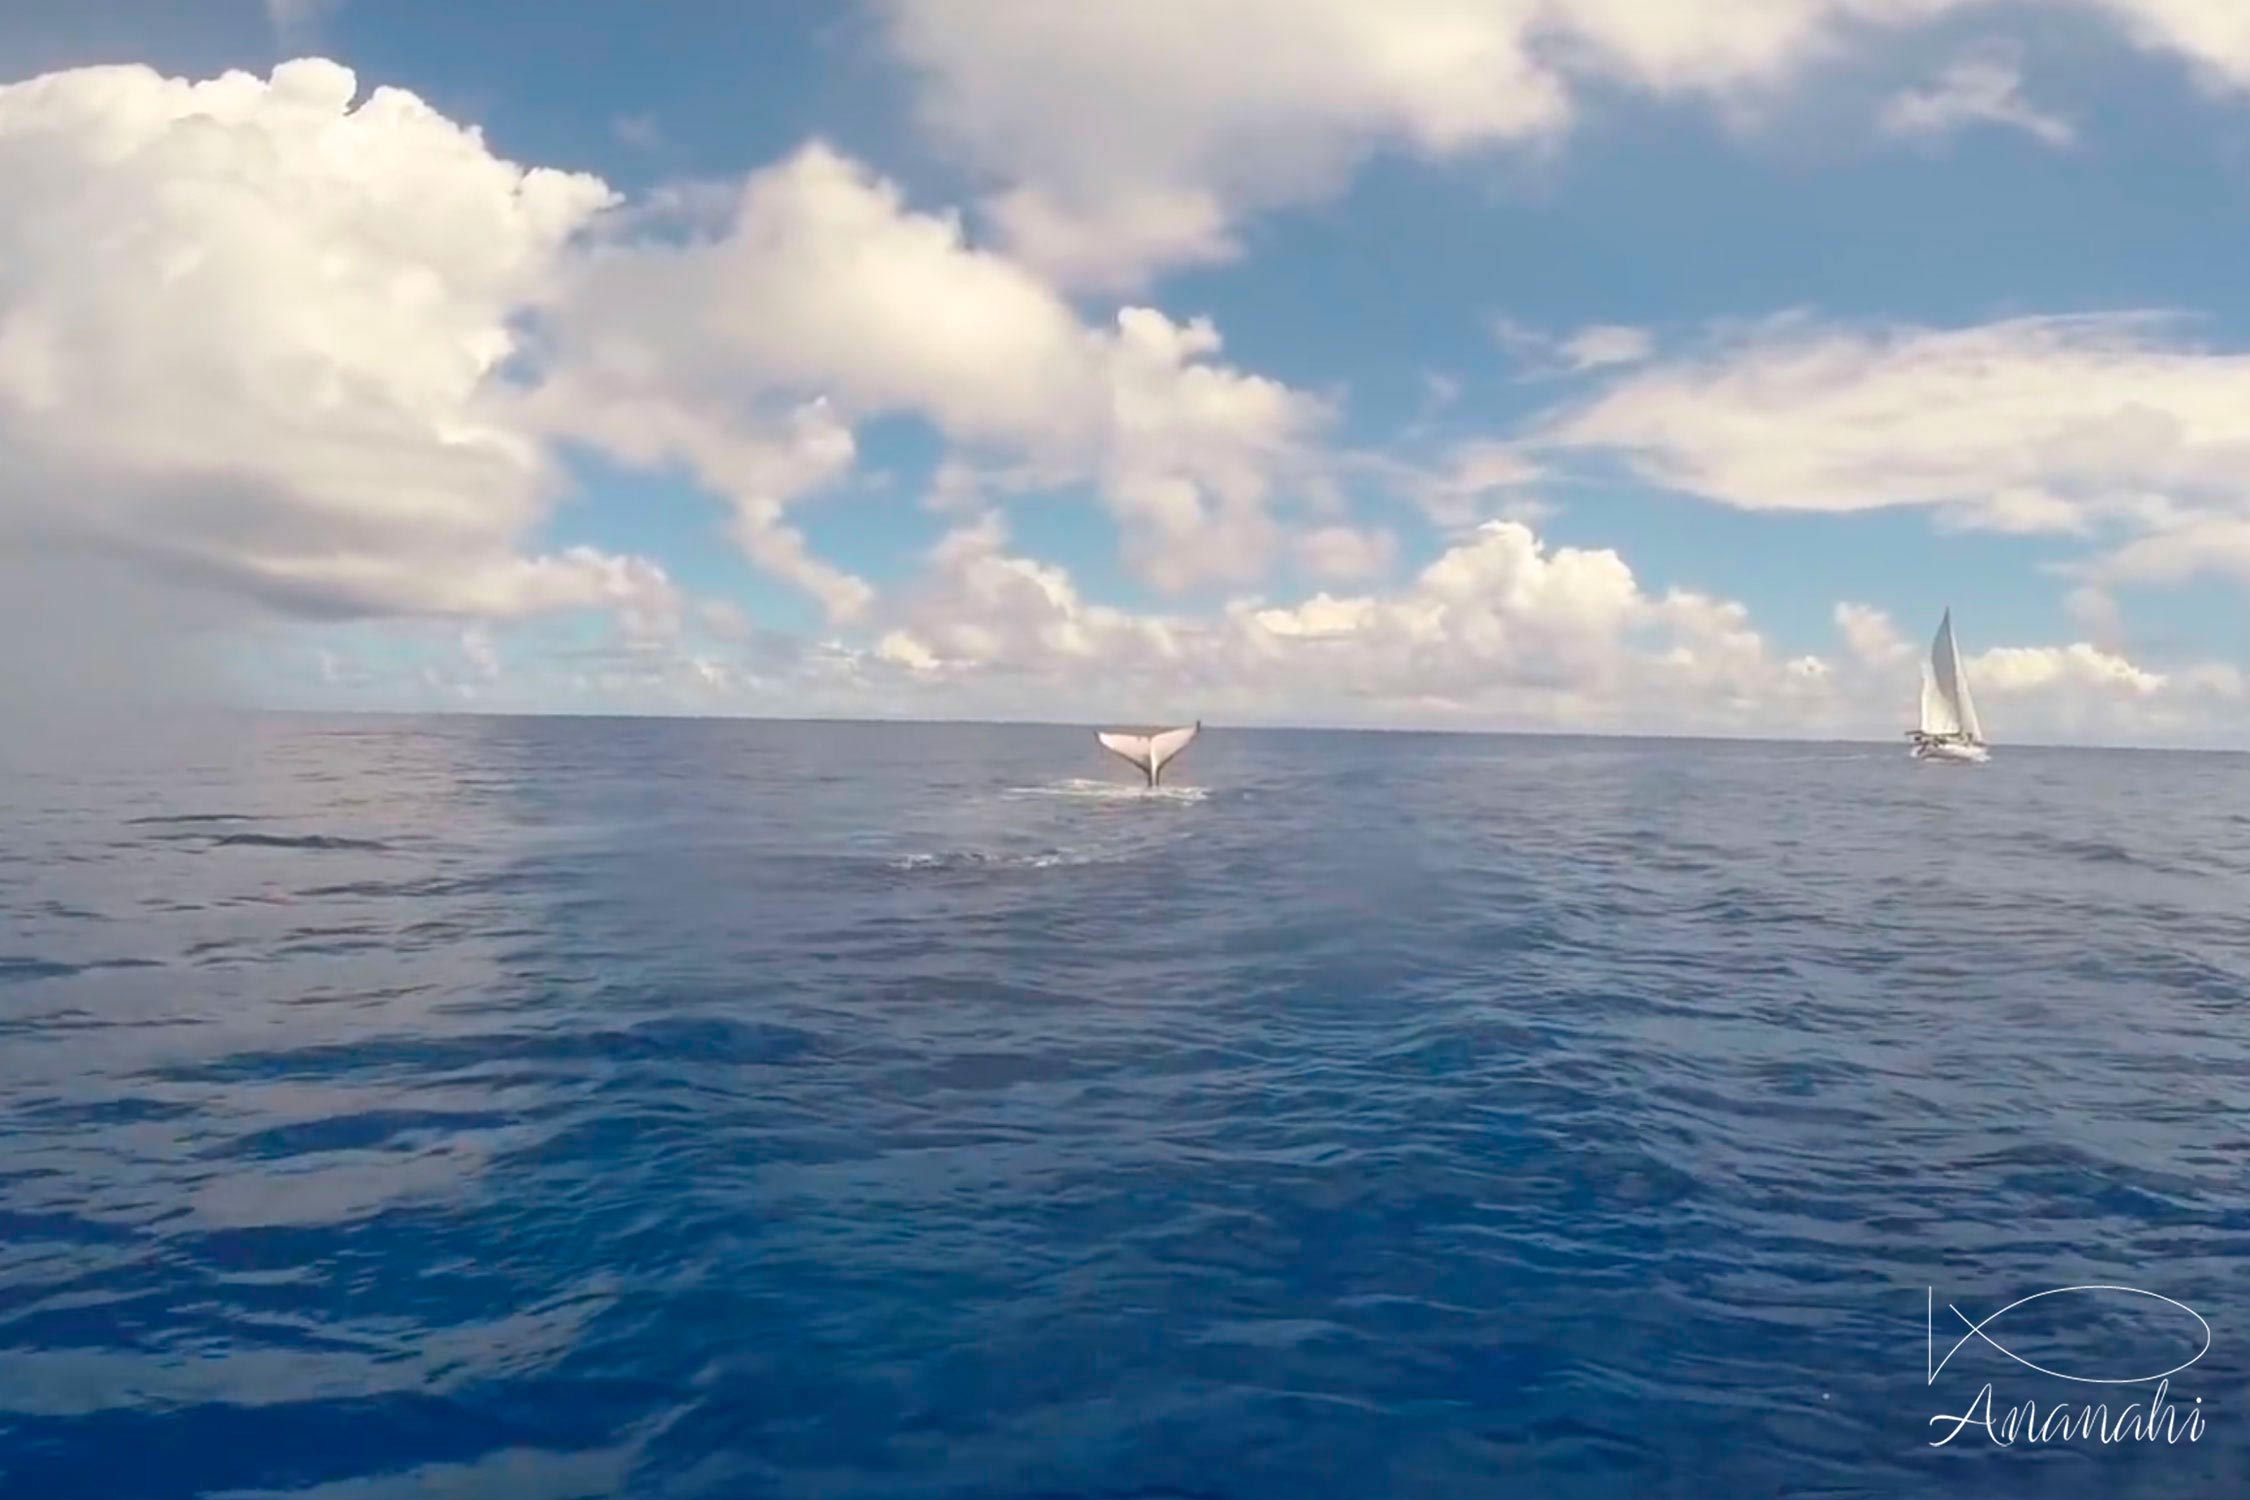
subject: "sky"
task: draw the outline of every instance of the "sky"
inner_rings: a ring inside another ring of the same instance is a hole
[[[1056,7],[1003,0],[525,6],[498,0],[118,0],[100,7],[30,0],[0,11],[0,687],[26,705],[213,703],[304,709],[985,718],[1890,738],[1911,724],[1919,661],[1948,606],[1995,741],[2250,747],[2250,7],[2213,0],[1155,0]]]

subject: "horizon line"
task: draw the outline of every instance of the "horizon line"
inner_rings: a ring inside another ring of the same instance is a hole
[[[406,719],[525,719],[638,720],[836,725],[1043,728],[1092,731],[1130,726],[1134,721],[1117,720],[762,713],[708,713],[641,710],[583,711],[565,709],[335,708],[288,706],[225,706],[205,710],[218,715]],[[1892,739],[1852,736],[1743,734],[1649,730],[1521,728],[1248,721],[1230,724],[1205,717],[1199,721],[1205,729],[1298,733],[1438,735],[1469,737],[1826,745],[1876,747],[1895,743]],[[2250,755],[2250,746],[2121,743],[2025,740],[1995,743],[1995,750],[2130,751],[2166,754]]]

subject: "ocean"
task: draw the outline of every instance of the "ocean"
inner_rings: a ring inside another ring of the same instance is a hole
[[[603,719],[269,717],[193,737],[127,736],[0,775],[0,1492],[12,1497],[1227,1497],[2222,1496],[2250,1484],[2250,757],[2001,747],[1988,768],[1923,767],[1885,746],[1206,729],[1153,796],[1079,728]],[[2160,1409],[2170,1433],[2002,1437],[2025,1405]]]

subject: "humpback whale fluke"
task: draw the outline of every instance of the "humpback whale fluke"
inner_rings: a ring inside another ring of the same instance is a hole
[[[1159,784],[1162,770],[1197,734],[1201,727],[1199,719],[1194,725],[1171,729],[1148,736],[1115,731],[1097,732],[1096,738],[1103,747],[1129,761],[1142,770],[1151,789]]]

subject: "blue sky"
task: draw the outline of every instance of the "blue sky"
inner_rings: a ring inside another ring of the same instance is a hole
[[[0,436],[49,487],[0,538],[50,576],[80,554],[123,555],[180,608],[223,694],[324,707],[1162,716],[1720,732],[1889,733],[1912,689],[1911,646],[1950,602],[1996,710],[2028,737],[2243,743],[2250,507],[2230,459],[2250,452],[2249,297],[2233,252],[2250,228],[2250,45],[2216,0],[1848,6],[1805,0],[1670,27],[1628,7],[1500,4],[1093,6],[1058,21],[997,0],[570,8],[487,3],[124,4],[27,6],[0,17],[1,169],[25,172],[25,236],[149,194],[162,244],[104,271],[136,318],[181,321],[151,343],[239,401],[117,472],[118,431],[169,431],[170,413],[0,411]],[[242,339],[196,324],[164,278],[183,261],[291,296],[344,256],[370,279]],[[453,204],[453,171],[502,241],[526,222],[524,168],[588,177],[557,232],[497,266],[464,228],[392,233],[401,203]],[[0,286],[0,318],[46,329],[97,296],[59,254]],[[42,354],[97,388],[161,403],[166,382],[90,335]],[[260,96],[170,104],[85,70],[124,62],[190,83],[243,69]],[[327,115],[283,110],[277,63],[327,57],[354,75]],[[500,481],[444,475],[465,422],[531,454]],[[418,279],[468,288],[456,309],[367,322],[367,301]],[[314,445],[348,395],[297,410],[275,372],[319,366],[368,408]],[[468,389],[430,373],[494,335],[518,345]],[[773,334],[795,306],[841,307],[838,347]],[[402,431],[373,501],[334,465]],[[384,86],[416,95],[436,124],[377,121],[365,101]],[[192,118],[225,122],[204,158],[174,149]],[[78,80],[68,109],[25,92],[39,78]],[[218,217],[216,183],[261,205],[255,217]],[[1572,337],[1607,329],[1609,358],[1574,361]],[[1504,480],[1446,491],[1480,453]],[[1117,333],[1121,307],[1161,313],[1138,338]],[[103,110],[146,138],[109,152]],[[33,173],[61,150],[86,153],[75,174]]]

